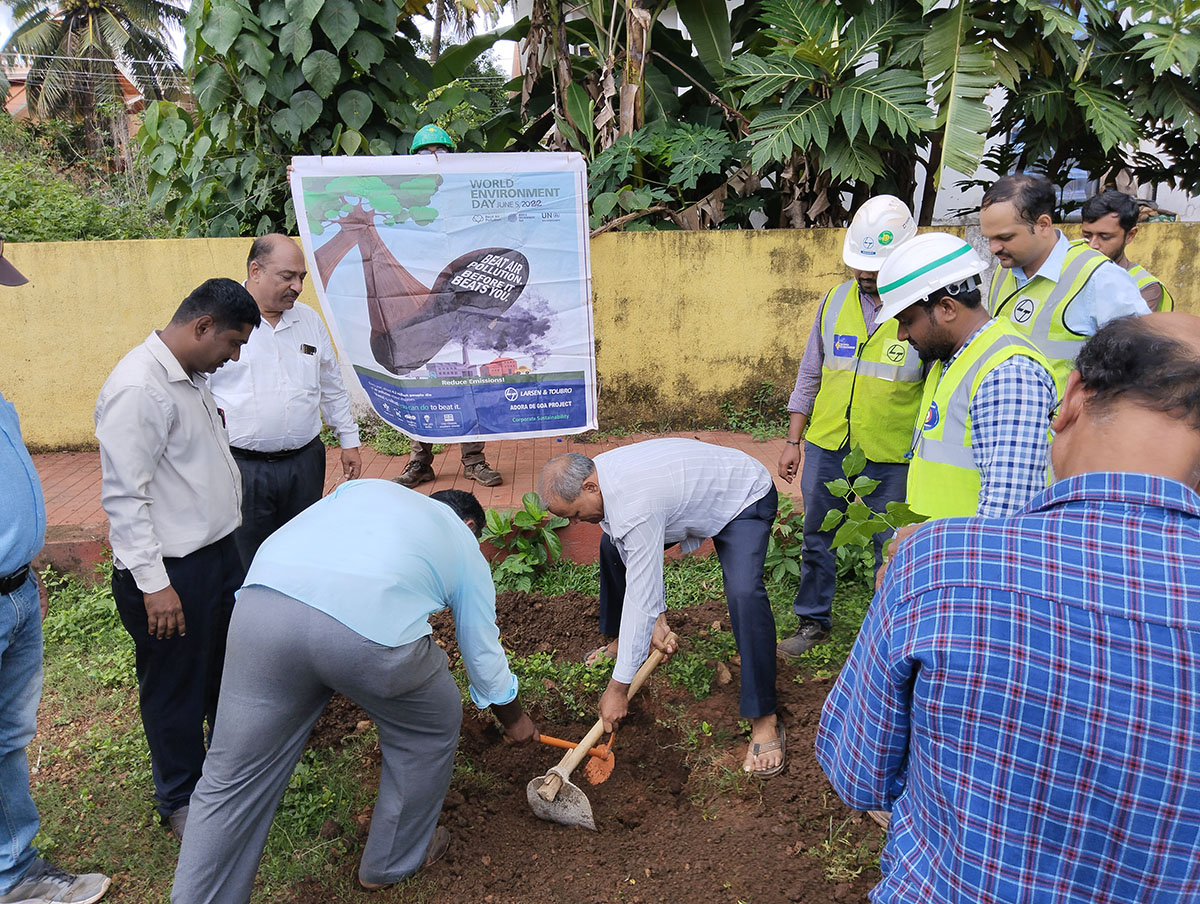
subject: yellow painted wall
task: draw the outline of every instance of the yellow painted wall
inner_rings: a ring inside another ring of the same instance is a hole
[[[0,392],[17,407],[26,443],[33,449],[94,447],[93,410],[101,386],[119,359],[153,330],[164,326],[187,294],[206,279],[221,276],[244,280],[249,238],[5,244],[4,254],[30,282],[21,287],[0,287],[0,323],[4,324],[0,346]],[[317,306],[315,294],[307,284],[301,300]]]
[[[764,380],[774,384],[777,399],[787,396],[819,300],[826,290],[849,275],[841,263],[842,229],[605,234],[592,242],[598,368],[601,380],[600,410],[602,426],[685,427],[720,422],[722,400],[744,407]],[[102,382],[123,354],[168,320],[183,296],[212,275],[243,279],[249,239],[184,239],[155,241],[6,244],[5,255],[31,280],[25,287],[0,287],[0,391],[18,407],[27,443],[35,449],[93,446],[92,410]],[[1200,245],[1200,224],[1145,224],[1130,254],[1169,285],[1181,309],[1200,314],[1200,297],[1192,250]],[[311,287],[300,300],[317,306]]]

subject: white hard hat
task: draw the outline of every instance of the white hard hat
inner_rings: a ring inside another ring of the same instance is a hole
[[[855,269],[872,272],[879,271],[882,263],[895,248],[916,234],[917,228],[909,208],[898,198],[891,195],[879,195],[869,199],[859,208],[845,234],[843,246],[843,260],[846,265]]]
[[[883,322],[917,302],[927,299],[934,292],[950,286],[955,294],[962,288],[972,288],[979,284],[978,276],[986,270],[986,265],[968,242],[961,238],[945,233],[929,233],[912,238],[884,262],[877,276],[878,291],[882,306],[877,316],[877,322]]]

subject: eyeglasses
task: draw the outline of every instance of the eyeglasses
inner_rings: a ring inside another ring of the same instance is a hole
[[[1063,403],[1061,399],[1056,402],[1056,403],[1050,410],[1048,413],[1048,420],[1051,425],[1056,420],[1060,412]]]

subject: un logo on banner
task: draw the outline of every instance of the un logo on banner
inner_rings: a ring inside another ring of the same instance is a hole
[[[936,401],[930,403],[931,404],[927,412],[923,425],[923,430],[930,430],[936,427],[940,422],[940,413]]]
[[[899,365],[903,362],[906,356],[906,348],[901,344],[897,343],[893,343],[886,348],[885,355],[889,362]]]
[[[1034,299],[1027,297],[1022,297],[1018,301],[1013,310],[1012,318],[1014,322],[1021,324],[1026,324],[1031,320],[1037,308],[1037,304]]]

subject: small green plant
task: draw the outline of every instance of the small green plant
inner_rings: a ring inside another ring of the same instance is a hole
[[[768,580],[777,581],[785,580],[788,576],[799,577],[803,540],[803,515],[795,512],[793,498],[788,494],[784,494],[779,497],[778,511],[771,530],[765,562],[765,568]]]
[[[412,443],[409,437],[392,426],[376,415],[372,414],[358,419],[358,424],[362,443],[371,447],[380,454],[391,456],[398,456],[410,454],[412,450]],[[339,443],[336,436],[330,428],[326,427],[321,432],[322,442],[327,446],[337,446]],[[432,450],[435,455],[442,452],[447,446],[440,444],[434,444]]]
[[[723,401],[720,406],[727,427],[730,431],[749,433],[757,442],[786,435],[789,417],[786,407],[780,403],[780,398],[774,383],[770,381],[763,381],[751,397],[750,406],[738,409],[731,401]]]
[[[581,662],[565,660],[556,662],[552,653],[544,652],[522,657],[510,657],[510,666],[520,685],[523,704],[528,707],[535,703],[546,716],[574,719],[594,717],[596,704],[611,676],[615,660],[605,660],[590,667]]]
[[[678,652],[666,663],[666,672],[672,683],[689,691],[695,699],[703,699],[709,696],[716,670],[707,664],[707,660],[701,655],[694,652]]]
[[[831,815],[827,837],[817,845],[806,850],[809,855],[823,862],[825,881],[832,883],[843,883],[853,881],[859,877],[867,866],[877,865],[877,857],[871,853],[866,844],[854,841],[847,830],[850,819],[845,820],[835,828],[833,819]]]
[[[844,478],[825,482],[831,494],[847,502],[845,511],[836,508],[827,513],[819,530],[828,531],[837,528],[832,544],[835,549],[848,545],[869,548],[876,533],[894,531],[901,527],[926,521],[926,517],[913,512],[905,502],[888,502],[883,513],[872,510],[863,500],[879,486],[880,482],[860,474],[866,465],[866,455],[857,443],[841,462]]]
[[[497,586],[529,592],[532,587],[534,575],[548,563],[557,561],[561,557],[562,545],[556,531],[568,523],[566,518],[554,515],[543,507],[537,493],[529,492],[522,497],[523,508],[504,513],[490,508],[486,513],[486,526],[481,539],[491,544],[497,550],[493,558],[493,577]],[[494,560],[502,556],[503,560],[496,564]]]

